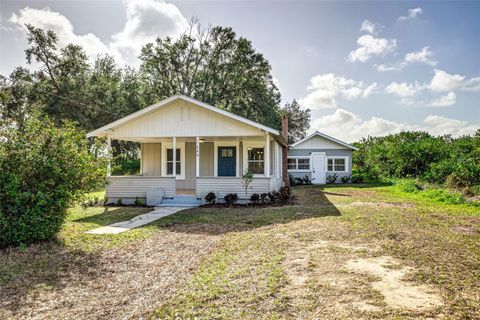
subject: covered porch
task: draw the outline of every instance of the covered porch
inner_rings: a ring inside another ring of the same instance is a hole
[[[137,198],[147,198],[147,193],[153,189],[161,189],[163,196],[169,198],[179,195],[190,195],[200,199],[210,192],[215,192],[219,198],[228,193],[237,193],[241,198],[245,196],[245,191],[242,185],[242,175],[248,168],[255,176],[247,194],[268,192],[279,189],[282,185],[281,158],[282,160],[281,146],[268,132],[260,136],[240,137],[187,137],[131,138],[127,141],[135,141],[140,143],[141,149],[140,174],[133,176],[113,176],[109,174],[107,189],[107,195],[110,201],[114,202],[121,198],[124,203],[132,202]],[[107,138],[109,144],[112,138]]]

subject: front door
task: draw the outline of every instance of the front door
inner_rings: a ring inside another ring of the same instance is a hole
[[[236,147],[232,147],[218,147],[218,176],[236,176]]]
[[[325,184],[326,182],[325,156],[325,152],[312,152],[312,174],[312,179],[313,179],[312,183],[315,184]]]

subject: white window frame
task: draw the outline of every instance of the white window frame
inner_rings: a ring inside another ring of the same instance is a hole
[[[264,150],[264,169],[266,168],[265,164],[267,163],[265,162],[270,160],[266,158],[265,149],[265,142],[261,141],[244,141],[243,144],[243,165],[242,167],[244,171],[248,169],[248,148],[263,148]],[[254,177],[265,177],[265,169],[263,174],[254,174]]]
[[[236,177],[240,177],[239,170],[239,166],[240,168],[239,161],[239,152],[240,154],[239,145],[239,141],[214,141],[214,176],[218,178],[218,147],[236,147],[236,166],[235,164]],[[229,177],[224,177],[227,178]]]
[[[185,180],[185,142],[178,142],[177,140],[176,145],[176,149],[180,149],[180,166],[181,174],[177,173],[176,178],[176,180]],[[173,143],[162,143],[162,176],[167,177],[173,177],[173,175],[171,174],[167,174],[167,149],[173,149]]]
[[[311,156],[288,156],[287,159],[287,166],[288,172],[311,172],[312,164],[312,160]],[[298,169],[298,159],[309,159],[309,169]],[[296,159],[296,169],[288,169],[288,159]]]
[[[325,170],[326,172],[339,173],[348,173],[349,171],[349,157],[347,156],[327,156],[325,162]],[[335,171],[335,159],[344,159],[345,161],[345,170],[343,171]],[[332,171],[328,170],[328,161],[329,159],[333,159],[333,169]]]

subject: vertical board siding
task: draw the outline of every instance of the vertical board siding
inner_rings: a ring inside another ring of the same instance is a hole
[[[157,177],[161,175],[161,143],[142,143],[142,152],[141,156],[142,166],[142,175],[145,176],[157,176]]]
[[[195,189],[195,172],[196,150],[196,146],[194,142],[185,142],[185,159],[182,161],[185,161],[185,171],[184,175],[185,179],[183,180],[177,179],[176,184],[177,189]]]
[[[213,192],[220,198],[229,193],[237,193],[240,198],[245,198],[245,190],[242,185],[242,179],[234,177],[201,177],[197,179],[196,189],[198,198],[204,198],[209,192]],[[255,178],[247,192],[247,197],[250,197],[254,193],[263,193],[272,191],[270,183],[271,179],[262,177],[260,178]]]
[[[212,142],[202,142],[204,143],[200,143],[200,176],[208,177],[209,176],[214,176],[214,143]]]
[[[163,189],[166,197],[173,197],[175,194],[175,179],[172,177],[159,177],[137,176],[126,176],[118,177],[112,176],[108,178],[109,183],[107,186],[107,194],[108,198],[122,198],[133,197],[145,198],[147,191],[151,188],[159,188]]]

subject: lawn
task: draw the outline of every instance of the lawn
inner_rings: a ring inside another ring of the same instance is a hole
[[[196,208],[183,211],[146,226],[117,235],[86,235],[85,230],[126,219],[149,210],[141,208],[73,208],[57,242],[37,244],[21,252],[16,247],[0,251],[0,318],[112,318],[127,317],[224,319],[327,318],[480,318],[480,208],[463,205],[447,205],[403,192],[392,186],[364,185],[360,186],[304,186],[294,188],[296,205],[267,208]]]

